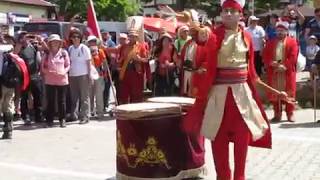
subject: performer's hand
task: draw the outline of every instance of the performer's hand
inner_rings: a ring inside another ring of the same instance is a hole
[[[133,57],[133,60],[139,62],[140,60],[140,56],[138,54],[134,54],[136,55]]]
[[[280,64],[276,62],[272,62],[271,66],[274,68],[278,67],[279,65]]]
[[[278,71],[281,72],[283,72],[287,70],[287,69],[284,65],[280,64],[278,67]]]
[[[278,94],[279,98],[282,100],[286,100],[288,98],[288,94],[286,92],[282,91],[281,90]]]
[[[295,104],[296,103],[294,98],[289,97],[287,93],[283,91],[280,91],[278,95],[280,99],[286,102],[291,104]]]
[[[208,71],[204,68],[199,68],[196,72],[199,74],[203,74],[207,72]]]

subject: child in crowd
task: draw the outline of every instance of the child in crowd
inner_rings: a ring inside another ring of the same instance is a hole
[[[307,60],[306,69],[307,70],[310,72],[310,77],[312,81],[314,77],[314,72],[312,66],[314,66],[316,57],[318,52],[320,49],[320,48],[317,44],[317,40],[316,36],[312,35],[308,38],[308,44],[306,50],[306,56]]]

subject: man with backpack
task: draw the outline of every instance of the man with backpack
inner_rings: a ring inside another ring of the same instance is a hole
[[[42,105],[41,101],[42,95],[42,83],[40,73],[40,60],[41,60],[39,48],[42,42],[37,40],[36,36],[32,35],[23,32],[19,34],[16,50],[18,47],[18,54],[25,62],[28,68],[29,73],[30,77],[30,82],[29,86],[21,95],[21,115],[26,125],[31,125],[31,111],[34,110],[34,122],[42,122]]]
[[[14,108],[14,99],[15,87],[18,86],[23,90],[28,86],[29,80],[28,72],[27,67],[23,60],[18,56],[12,53],[7,52],[13,49],[13,45],[6,45],[0,44],[0,74],[1,74],[0,79],[0,97],[1,113],[3,113],[3,120],[4,122],[2,139],[12,139],[12,133],[13,127],[12,127]]]

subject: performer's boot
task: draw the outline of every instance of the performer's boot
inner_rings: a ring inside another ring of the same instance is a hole
[[[294,110],[295,106],[294,104],[286,103],[286,110],[287,118],[289,122],[295,122]]]
[[[282,113],[282,109],[281,108],[282,104],[280,104],[277,102],[272,102],[274,111],[274,117],[270,120],[273,122],[280,122],[281,120]]]
[[[10,113],[6,112],[8,113],[4,113],[3,120],[4,121],[3,132],[2,139],[12,139],[12,135],[13,125],[12,126],[13,120],[13,115],[14,114]]]

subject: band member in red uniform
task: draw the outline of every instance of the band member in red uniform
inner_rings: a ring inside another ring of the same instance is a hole
[[[196,97],[196,101],[194,105],[189,111],[184,120],[183,127],[185,131],[195,134],[200,132],[204,136],[212,141],[212,151],[218,180],[245,180],[245,169],[248,146],[251,145],[267,148],[271,148],[271,134],[268,121],[259,99],[254,85],[259,85],[281,97],[282,99],[287,100],[287,96],[285,92],[280,92],[263,83],[256,74],[254,67],[254,51],[251,37],[239,26],[239,22],[242,15],[242,9],[245,2],[240,0],[225,0],[221,2],[222,8],[221,14],[223,25],[215,30],[209,35],[208,40],[205,46],[207,50],[206,58],[207,64],[206,76],[201,83],[201,87]],[[234,142],[234,157],[235,165],[233,178],[229,165],[229,143]]]
[[[186,42],[182,49],[180,59],[181,62],[179,63],[181,67],[181,79],[180,77],[181,84],[180,89],[181,87],[181,95],[191,97],[195,97],[198,91],[200,81],[204,76],[206,69],[206,65],[207,65],[205,56],[206,54],[206,50],[201,42],[199,42],[198,31],[199,24],[197,22],[193,22],[191,26],[190,27],[190,33],[191,39]]]
[[[144,44],[138,42],[138,34],[136,30],[130,30],[128,36],[129,40],[128,44],[124,45],[121,52],[119,60],[120,65],[119,80],[120,78],[119,99],[119,104],[123,104],[137,102],[142,102],[143,100],[144,77],[145,69],[146,64],[148,64],[147,51]]]
[[[294,99],[296,95],[296,66],[299,48],[296,39],[292,37],[288,36],[288,30],[289,26],[288,22],[283,21],[276,23],[277,37],[266,44],[265,50],[263,56],[267,71],[268,83],[271,86],[275,88],[286,92],[290,98]],[[292,103],[287,103],[281,100],[276,96],[274,94],[268,93],[268,99],[272,102],[274,109],[274,117],[271,121],[280,121],[282,113],[282,104],[286,105],[285,111],[286,111],[288,122],[295,122],[293,115],[295,105]]]

